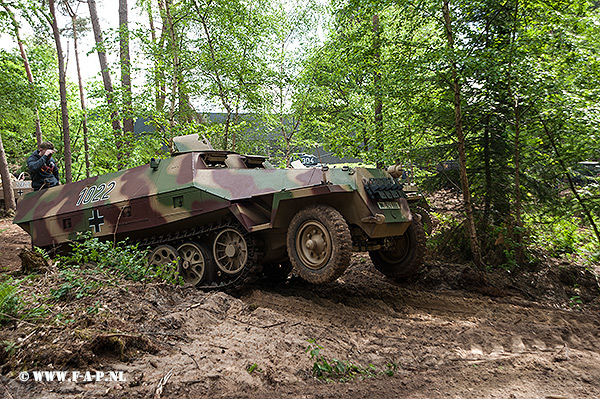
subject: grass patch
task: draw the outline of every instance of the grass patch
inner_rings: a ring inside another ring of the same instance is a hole
[[[311,371],[312,375],[320,380],[329,382],[333,381],[348,382],[353,380],[370,378],[381,375],[393,376],[397,368],[396,363],[389,363],[385,366],[388,368],[384,371],[378,370],[372,363],[365,367],[359,364],[356,364],[349,361],[344,361],[333,358],[328,360],[322,353],[323,347],[316,343],[315,339],[308,339],[309,344],[304,352],[309,353],[310,360],[314,361]]]

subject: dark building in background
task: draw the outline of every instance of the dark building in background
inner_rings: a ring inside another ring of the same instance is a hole
[[[257,142],[256,151],[271,158],[282,158],[286,150],[281,147],[277,141],[278,135],[277,129],[269,128],[264,122],[250,114],[243,114],[238,117],[249,125],[246,129],[246,137],[254,138]],[[292,160],[304,158],[306,161],[310,158],[316,160],[315,164],[320,163],[326,164],[347,163],[354,163],[363,162],[360,158],[346,157],[340,158],[327,151],[322,147],[314,148],[296,147],[293,153]],[[138,117],[135,122],[134,127],[134,133],[136,137],[145,133],[155,131],[152,125],[149,118]],[[202,113],[204,119],[210,124],[221,124],[225,123],[227,115],[224,113]],[[315,166],[310,162],[302,162],[308,166]],[[213,143],[214,147],[218,147],[218,143]],[[265,147],[265,141],[270,144]]]

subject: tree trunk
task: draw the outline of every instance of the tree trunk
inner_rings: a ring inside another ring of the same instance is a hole
[[[519,4],[518,0],[515,2],[514,17],[514,24],[511,34],[511,50],[507,71],[508,75],[507,80],[507,89],[509,98],[515,119],[514,124],[515,133],[514,140],[514,149],[513,160],[515,169],[514,180],[514,195],[515,195],[513,212],[514,216],[515,229],[512,233],[516,244],[515,255],[515,260],[518,265],[522,264],[524,256],[522,245],[523,239],[522,226],[523,228],[521,213],[522,215],[522,206],[520,182],[520,113],[518,96],[514,94],[512,82],[513,56],[513,50],[516,39],[516,27],[518,16],[518,9]]]
[[[101,73],[109,107],[113,109],[111,113],[112,126],[117,150],[117,167],[119,170],[123,168],[122,157],[122,130],[117,111],[115,109],[113,88],[107,60],[103,41],[102,33],[97,12],[95,0],[88,0],[88,4],[99,61],[101,68]]]
[[[22,58],[30,87],[34,91],[34,81],[32,73],[26,52],[21,38],[19,29],[20,27],[11,9],[4,3],[2,4],[11,19],[12,24],[14,29],[15,37],[19,46],[20,54]],[[36,121],[35,125],[36,133],[36,140],[38,147],[42,140],[42,134],[38,108],[36,100],[35,106],[34,104]]]
[[[516,228],[514,232],[515,240],[517,245],[515,255],[515,259],[518,265],[523,263],[524,254],[522,246],[523,240],[523,234],[522,229],[523,225],[522,220],[522,205],[520,181],[520,119],[518,98],[515,96],[513,104],[513,108],[515,117],[515,127],[514,150],[515,181],[514,184],[515,193],[514,210]]]
[[[163,63],[162,51],[164,42],[165,30],[162,30],[160,42],[157,41],[156,30],[154,22],[152,7],[152,2],[148,1],[147,9],[152,43],[155,47],[155,57],[157,58],[154,63],[155,95],[155,111],[160,114],[164,108],[166,97],[166,88],[163,69],[164,68]],[[162,7],[159,7],[162,11]]]
[[[449,51],[452,55],[451,64],[452,86],[452,90],[454,94],[455,122],[455,126],[458,142],[459,164],[464,206],[465,206],[467,227],[469,236],[470,245],[474,262],[480,269],[483,265],[482,258],[475,225],[473,207],[471,201],[470,189],[469,184],[466,167],[466,153],[464,131],[463,133],[461,102],[461,89],[457,72],[457,64],[453,54],[454,50],[454,41],[448,0],[444,0],[443,5],[443,16]]]
[[[240,115],[239,114],[239,109],[240,103],[241,93],[238,92],[235,102],[235,108],[233,121],[233,125],[235,126],[239,124]],[[234,129],[232,136],[232,142],[231,151],[235,152],[236,151],[237,139],[237,130]],[[239,83],[242,84],[244,83]]]
[[[383,167],[384,143],[383,145],[383,107],[382,90],[380,66],[381,64],[381,36],[379,15],[375,14],[372,18],[372,22],[374,34],[373,49],[374,55],[375,69],[373,78],[375,95],[374,96],[374,109],[375,131],[375,138],[377,157],[376,163],[378,168]]]
[[[67,1],[65,3],[68,13],[72,20],[72,24],[75,56],[78,80],[79,95],[83,116],[82,123],[84,147],[85,165],[85,170],[86,178],[90,178],[90,171],[89,148],[88,141],[87,118],[87,113],[84,95],[84,91],[82,82],[81,73],[80,61],[78,49],[78,36],[76,24],[76,15]]]
[[[128,14],[128,7],[127,0],[119,0],[119,30],[120,50],[121,72],[121,77],[123,101],[123,128],[125,140],[125,144],[133,136],[134,126],[132,100],[131,75],[131,67],[129,47]]]
[[[2,185],[4,194],[5,208],[7,210],[16,210],[16,204],[14,194],[12,187],[12,183],[9,170],[6,156],[2,141],[1,134],[0,136],[0,176],[2,181]]]
[[[484,172],[485,180],[484,208],[483,221],[484,224],[488,224],[491,211],[491,197],[493,188],[492,185],[491,158],[490,126],[490,116],[488,112],[485,118],[484,134],[483,139]]]
[[[171,93],[171,106],[170,113],[171,125],[175,125],[175,104],[178,103],[178,111],[177,113],[179,121],[188,123],[194,121],[199,123],[200,119],[197,113],[191,104],[186,84],[182,70],[182,64],[180,56],[179,38],[175,28],[175,24],[172,12],[172,0],[166,0],[164,3],[160,0],[159,3],[161,14],[163,17],[163,26],[167,26],[162,32],[168,31],[168,35],[170,42],[170,46],[166,46],[171,50],[173,61],[172,92]]]
[[[483,144],[484,169],[485,185],[485,189],[483,197],[484,205],[484,210],[482,219],[482,223],[484,226],[489,224],[492,202],[492,192],[493,188],[492,181],[491,154],[491,128],[490,124],[491,120],[490,115],[492,110],[487,110],[483,121],[484,125]],[[485,27],[485,47],[486,49],[490,47],[490,24],[488,20]],[[486,81],[485,94],[485,104],[491,104],[490,93],[489,87],[486,86],[490,83]]]
[[[64,145],[63,151],[65,176],[66,183],[72,183],[71,165],[72,161],[70,140],[68,108],[66,86],[66,78],[63,52],[60,38],[60,34],[56,19],[55,0],[49,0],[49,6],[51,18],[50,22],[52,27],[54,37],[56,45],[59,71],[59,86],[61,102],[61,109],[62,129]]]
[[[181,91],[179,76],[180,59],[179,58],[179,49],[177,37],[171,13],[171,0],[159,0],[159,5],[163,19],[163,32],[168,32],[168,34],[170,45],[167,45],[167,49],[171,51],[173,66],[173,73],[171,83],[171,95],[169,115],[170,125],[175,126],[175,108],[176,100]]]

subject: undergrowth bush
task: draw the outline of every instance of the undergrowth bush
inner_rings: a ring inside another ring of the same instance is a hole
[[[567,216],[556,217],[548,216],[539,216],[535,219],[530,215],[528,215],[528,222],[536,226],[532,233],[532,245],[542,248],[548,251],[551,256],[572,259],[578,258],[582,259],[586,266],[600,263],[600,251],[599,246],[595,238],[590,229],[581,226],[579,219]]]
[[[13,318],[18,318],[21,307],[21,301],[18,292],[19,282],[9,277],[8,279],[0,283],[0,324],[10,321]]]
[[[507,270],[514,270],[533,261],[527,250],[526,240],[520,244],[514,240],[514,229],[506,226],[497,226],[490,224],[485,225],[478,223],[477,230],[482,257],[488,268],[501,268]],[[432,252],[443,259],[463,263],[461,262],[473,261],[468,232],[464,220],[456,218],[444,217],[439,217],[440,224],[436,232],[430,239],[428,244]],[[517,259],[517,252],[521,249],[524,256],[519,266]],[[526,229],[521,230],[525,233]]]
[[[545,215],[538,212],[529,212],[522,215],[523,223],[525,227],[519,228],[507,225],[500,225],[477,223],[477,231],[484,263],[490,268],[497,267],[512,271],[520,268],[538,265],[547,256],[565,259],[570,261],[581,262],[586,266],[597,265],[600,261],[600,247],[590,229],[586,227],[580,218],[565,214],[559,216]],[[428,244],[431,253],[438,257],[447,261],[463,262],[472,260],[469,238],[463,218],[438,215],[439,224],[433,235],[429,237]],[[517,242],[515,236],[518,231],[521,235],[523,241]],[[517,253],[522,254],[519,262]]]
[[[2,324],[14,320],[34,320],[44,316],[48,310],[44,304],[40,305],[40,304],[33,306],[24,301],[19,292],[20,287],[23,280],[17,280],[10,277],[0,282],[0,324]]]
[[[439,223],[435,231],[428,239],[427,244],[431,253],[440,258],[451,261],[462,262],[471,259],[471,253],[467,237],[465,225],[462,219],[442,214],[436,214]]]
[[[80,236],[79,240],[73,243],[70,254],[56,257],[64,283],[58,288],[50,291],[56,299],[64,299],[68,297],[78,298],[91,294],[104,285],[115,285],[123,279],[142,282],[155,281],[165,281],[171,283],[182,283],[182,280],[178,274],[176,264],[158,267],[150,267],[147,261],[147,250],[139,249],[137,244],[131,245],[121,242],[114,244],[109,241],[101,241],[87,233]]]

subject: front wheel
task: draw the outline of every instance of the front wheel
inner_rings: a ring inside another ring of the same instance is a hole
[[[295,215],[290,223],[287,234],[287,250],[291,262],[301,278],[308,282],[315,284],[321,284],[331,282],[335,280],[344,273],[350,263],[352,248],[351,236],[349,228],[342,215],[332,207],[324,205],[314,205],[301,210]]]
[[[427,235],[431,235],[433,230],[434,224],[434,219],[430,212],[426,209],[420,206],[415,206],[410,209],[413,211],[413,214],[418,214],[421,220],[421,224],[424,230]]]
[[[385,238],[383,247],[381,249],[369,252],[370,257],[376,269],[388,277],[394,279],[404,279],[416,274],[422,267],[426,250],[426,243],[425,232],[421,223],[414,220],[403,235]]]

